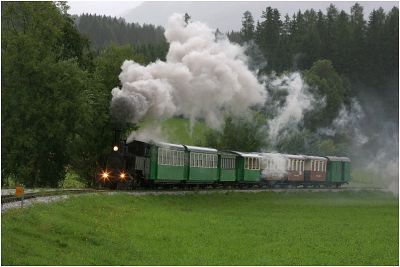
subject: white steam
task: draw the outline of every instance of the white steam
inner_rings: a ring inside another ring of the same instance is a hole
[[[384,151],[382,150],[377,153],[375,158],[371,159],[371,160],[367,166],[367,169],[376,177],[377,181],[374,182],[380,186],[384,186],[391,192],[398,196],[399,190],[399,160],[398,155],[394,156],[390,151]]]
[[[353,98],[349,107],[342,105],[338,115],[334,120],[330,128],[323,128],[318,130],[319,133],[329,136],[333,136],[337,134],[345,134],[352,139],[352,143],[358,147],[364,145],[368,141],[368,137],[362,132],[360,123],[364,118],[365,116],[361,106],[357,100]]]
[[[227,112],[232,115],[239,115],[247,112],[251,106],[264,104],[266,97],[266,91],[263,84],[258,81],[256,77],[247,67],[247,58],[242,47],[231,43],[227,38],[215,38],[215,32],[205,24],[198,22],[185,23],[183,14],[175,14],[170,17],[166,26],[165,36],[170,45],[166,60],[166,62],[157,61],[146,66],[142,66],[132,61],[125,61],[122,66],[122,71],[119,77],[123,87],[112,89],[111,111],[114,118],[120,121],[135,123],[145,117],[161,119],[179,115],[189,118],[192,122],[197,119],[203,119],[210,128],[219,129],[223,123],[224,116]]]
[[[283,154],[273,153],[260,153],[260,156],[262,156],[261,163],[261,167],[262,173],[261,175],[263,179],[272,180],[280,180],[286,176],[287,172],[287,159]]]
[[[277,112],[278,114],[273,119],[268,122],[269,130],[269,137],[272,143],[276,143],[279,137],[283,135],[290,130],[297,129],[298,124],[303,118],[305,112],[312,109],[313,104],[315,100],[308,90],[308,85],[304,81],[299,73],[295,72],[287,75],[284,75],[275,79],[271,82],[272,89],[281,91],[283,90],[287,92],[284,105],[278,108]]]

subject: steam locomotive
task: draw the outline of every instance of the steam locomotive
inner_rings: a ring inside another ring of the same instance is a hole
[[[122,189],[131,189],[141,187],[164,186],[222,186],[244,187],[257,185],[263,187],[338,187],[349,182],[351,178],[350,174],[351,162],[349,158],[345,157],[328,156],[324,157],[270,153],[227,151],[220,151],[216,149],[178,144],[173,144],[153,141],[147,142],[136,140],[129,142],[120,138],[121,130],[117,128],[114,135],[112,150],[108,156],[104,167],[99,174],[99,181],[103,187]]]

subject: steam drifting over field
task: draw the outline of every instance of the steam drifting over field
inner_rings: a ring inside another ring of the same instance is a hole
[[[170,44],[170,48],[165,62],[157,61],[146,66],[142,66],[133,61],[125,61],[122,67],[122,72],[119,77],[121,81],[122,87],[112,89],[111,113],[117,121],[135,123],[145,117],[158,118],[167,118],[177,115],[182,115],[192,121],[198,119],[204,119],[207,125],[214,129],[219,129],[226,113],[233,115],[246,113],[251,106],[264,104],[266,97],[266,91],[263,84],[258,81],[255,75],[247,67],[247,58],[242,47],[231,43],[225,37],[215,36],[215,32],[206,25],[199,22],[192,22],[186,23],[182,14],[175,14],[170,17],[166,26],[165,37]]]

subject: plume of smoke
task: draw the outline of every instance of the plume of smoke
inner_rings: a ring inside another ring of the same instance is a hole
[[[358,147],[363,145],[368,142],[368,138],[361,129],[361,121],[364,119],[365,115],[362,108],[357,99],[352,98],[349,106],[342,105],[342,106],[337,117],[335,118],[330,127],[318,129],[318,133],[329,136],[334,136],[337,134],[345,134],[352,139],[352,143]]]
[[[134,140],[142,141],[143,142],[156,141],[160,142],[165,141],[165,136],[162,132],[162,128],[159,124],[155,123],[151,123],[147,125],[145,125],[147,126],[139,129],[139,130],[131,132],[127,139],[127,143],[128,143]]]
[[[354,159],[353,164],[355,168],[360,168],[368,172],[367,176],[372,176],[373,180],[367,181],[375,186],[385,187],[396,195],[398,195],[399,177],[399,165],[398,148],[399,144],[398,137],[398,130],[392,123],[385,121],[385,119],[373,112],[370,112],[373,116],[366,117],[364,110],[357,99],[353,98],[348,106],[343,105],[337,116],[330,127],[319,129],[317,133],[328,136],[334,136],[338,134],[344,135],[350,138],[350,145],[351,157]],[[367,102],[364,106],[369,107]],[[370,122],[375,120],[375,124]],[[367,177],[359,177],[362,179]]]
[[[371,136],[372,141],[367,143],[365,147],[361,152],[363,152],[363,162],[361,162],[366,168],[367,170],[371,172],[374,178],[372,183],[379,186],[383,186],[389,189],[393,193],[398,196],[399,190],[399,154],[398,149],[399,145],[398,132],[398,127],[392,123],[385,122],[380,129],[376,129],[375,136]]]
[[[263,69],[267,66],[267,61],[264,56],[258,45],[253,41],[255,40],[251,40],[243,44],[243,46],[245,53],[248,57],[247,62],[249,69],[255,72],[256,72]]]
[[[399,191],[399,160],[398,156],[394,156],[390,151],[385,151],[381,150],[377,152],[375,157],[371,159],[371,160],[367,166],[368,170],[373,173],[377,180],[374,184],[379,184],[380,186],[384,186],[393,193],[398,196]]]
[[[263,179],[276,180],[278,180],[284,178],[287,173],[287,161],[286,157],[282,154],[274,153],[260,153],[260,156],[262,156],[261,163],[262,174],[261,174]],[[267,163],[270,162],[270,164]]]
[[[167,118],[177,115],[182,115],[190,120],[203,119],[209,127],[219,130],[223,123],[224,115],[228,113],[234,116],[245,113],[253,106],[265,104],[266,96],[266,91],[263,84],[259,82],[254,74],[247,67],[247,57],[244,53],[244,49],[238,45],[230,43],[228,39],[220,36],[216,39],[215,32],[205,24],[198,22],[185,23],[183,14],[175,14],[170,17],[166,26],[165,36],[170,45],[166,60],[166,62],[157,61],[146,66],[142,66],[132,61],[125,61],[122,66],[122,71],[119,76],[122,87],[112,89],[111,114],[118,121],[135,123],[145,117],[160,119]]]
[[[276,111],[277,115],[273,119],[268,122],[270,141],[274,144],[276,144],[279,138],[289,131],[296,130],[299,124],[302,120],[305,112],[311,109],[316,100],[314,98],[308,91],[308,85],[304,81],[299,72],[289,74],[274,78],[270,84],[273,91],[283,91],[287,92],[285,99],[284,104],[278,107]]]

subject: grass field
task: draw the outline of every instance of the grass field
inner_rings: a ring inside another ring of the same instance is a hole
[[[2,265],[398,265],[399,248],[398,237],[398,199],[389,194],[378,192],[360,192],[288,193],[224,193],[177,195],[135,196],[125,194],[111,195],[89,195],[72,197],[68,200],[47,204],[39,204],[31,208],[11,210],[2,214]]]

